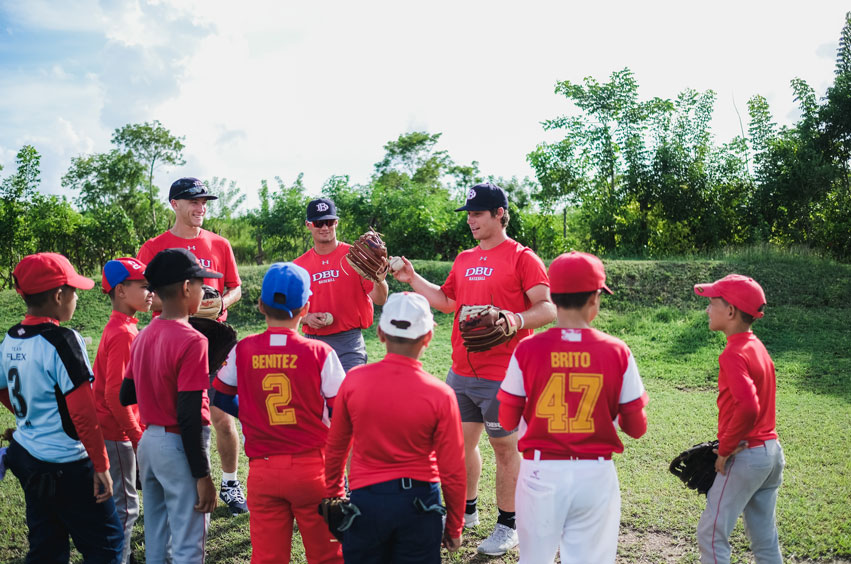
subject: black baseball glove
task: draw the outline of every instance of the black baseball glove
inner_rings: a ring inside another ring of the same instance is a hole
[[[485,351],[508,341],[516,335],[518,328],[515,316],[510,312],[491,305],[475,306],[463,305],[458,316],[458,324],[465,348],[470,352],[478,352]]]
[[[328,526],[329,530],[337,540],[342,542],[344,531],[348,530],[355,518],[361,514],[360,510],[346,498],[324,498],[318,506],[318,512],[325,521]]]
[[[189,317],[189,322],[191,326],[208,338],[208,360],[209,372],[212,376],[219,370],[226,360],[228,355],[237,342],[237,334],[235,329],[226,323],[216,321],[212,319],[197,317]]]
[[[347,253],[346,259],[356,272],[363,277],[377,283],[384,280],[389,268],[388,255],[385,243],[381,239],[380,234],[371,229],[362,235],[352,244]]]
[[[712,450],[717,449],[719,443],[716,441],[704,442],[693,446],[680,454],[670,462],[669,471],[682,480],[688,488],[694,489],[700,494],[706,495],[708,491],[712,486],[716,476],[715,463],[718,455]]]

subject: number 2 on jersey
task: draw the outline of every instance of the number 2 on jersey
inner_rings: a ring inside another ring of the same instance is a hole
[[[575,373],[553,373],[544,388],[536,404],[535,415],[540,418],[547,419],[548,433],[593,433],[595,429],[593,413],[601,391],[603,382],[603,374]],[[571,418],[566,397],[566,390],[573,392],[578,392],[582,394],[575,414]]]
[[[292,392],[290,379],[284,373],[273,373],[265,376],[262,381],[262,389],[265,391],[273,391],[266,398],[266,404],[270,425],[292,425],[297,423],[295,409],[285,407],[292,401]]]

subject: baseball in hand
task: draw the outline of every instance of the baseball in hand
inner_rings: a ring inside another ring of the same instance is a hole
[[[394,256],[390,258],[389,266],[393,272],[397,271],[403,268],[405,264],[402,258],[398,256]]]
[[[333,323],[333,317],[331,313],[327,311],[324,315],[324,322],[325,326],[327,326]]]

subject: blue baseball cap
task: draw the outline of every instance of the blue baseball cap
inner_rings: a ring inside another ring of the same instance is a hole
[[[312,293],[310,289],[310,275],[305,269],[291,262],[281,262],[272,264],[264,277],[261,290],[261,300],[265,306],[286,311],[291,315],[293,310],[303,307]]]
[[[310,201],[307,207],[306,219],[311,222],[316,221],[332,219],[340,219],[337,215],[336,206],[332,200],[325,198],[321,198]]]
[[[505,191],[500,187],[489,182],[478,184],[469,189],[465,205],[456,209],[455,211],[483,211],[492,210],[498,208],[508,209],[508,200]]]
[[[128,280],[145,280],[144,273],[146,266],[145,264],[132,257],[125,257],[108,261],[103,268],[102,283],[102,289],[103,293],[109,293],[115,286]]]

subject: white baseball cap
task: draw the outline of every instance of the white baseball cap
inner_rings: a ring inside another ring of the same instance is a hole
[[[417,339],[432,331],[434,327],[433,316],[429,304],[425,297],[415,293],[402,292],[390,295],[383,307],[379,322],[379,326],[386,335],[411,339]]]

